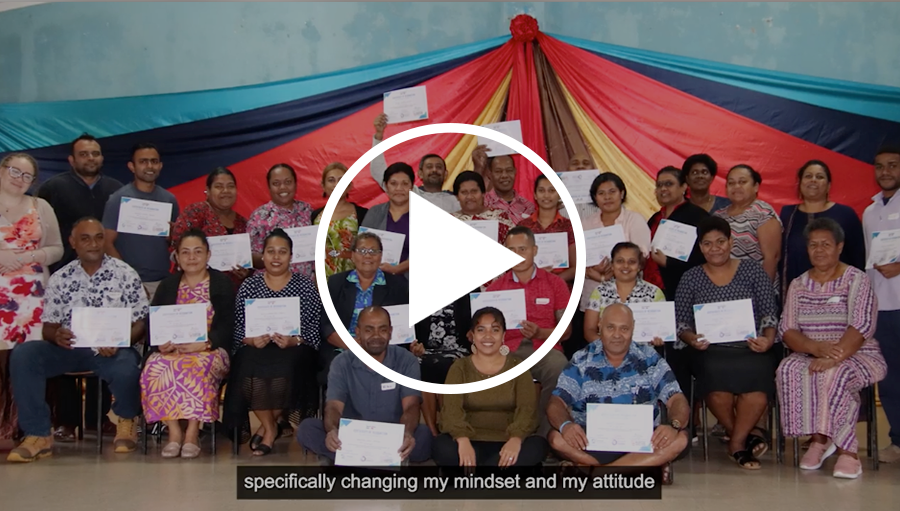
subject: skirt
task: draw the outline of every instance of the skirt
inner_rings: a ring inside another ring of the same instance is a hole
[[[695,350],[693,355],[698,387],[703,396],[712,392],[724,392],[734,394],[743,394],[755,392],[762,392],[769,396],[774,396],[775,388],[775,369],[778,362],[777,353],[781,351],[781,344],[775,344],[769,351],[762,353],[751,351],[747,346],[734,346],[712,345],[705,350]]]
[[[823,372],[809,373],[809,366],[814,357],[798,353],[791,354],[778,367],[776,380],[781,407],[781,423],[785,436],[794,437],[821,434],[831,438],[838,448],[855,453],[858,448],[856,429],[860,406],[860,391],[884,378],[887,372],[887,366],[876,343],[867,343],[853,355],[833,368]]]
[[[226,391],[225,405],[228,413],[243,422],[248,410],[285,410],[293,408],[297,402],[296,390],[298,386],[295,382],[303,353],[302,345],[283,349],[271,342],[261,349],[244,345],[233,356],[231,373]]]
[[[156,352],[149,356],[141,375],[141,396],[145,419],[149,422],[180,420],[195,420],[203,422],[215,422],[219,417],[219,398],[221,381],[228,375],[229,361],[227,353],[222,348],[214,351],[188,354],[163,354]]]

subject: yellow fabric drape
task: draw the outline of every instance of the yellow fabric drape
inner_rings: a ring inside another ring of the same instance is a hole
[[[557,78],[559,84],[567,101],[581,133],[590,150],[592,158],[601,172],[607,171],[616,173],[624,182],[628,191],[626,206],[630,210],[638,212],[647,219],[660,209],[655,196],[655,180],[623,153],[587,115],[568,90],[563,82]]]
[[[452,190],[454,181],[457,175],[466,170],[472,170],[474,166],[472,161],[471,154],[477,146],[477,137],[470,135],[463,135],[460,141],[451,151],[445,159],[448,171],[448,177],[443,186],[444,190]],[[480,126],[499,122],[505,106],[512,74],[511,69],[482,112],[473,124]]]

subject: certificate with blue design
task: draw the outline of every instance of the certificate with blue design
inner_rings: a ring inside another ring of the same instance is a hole
[[[499,221],[495,220],[471,220],[469,221],[465,221],[466,224],[495,241],[499,242]]]
[[[341,445],[335,454],[335,466],[361,466],[392,467],[401,465],[401,458],[399,452],[403,442],[405,427],[401,424],[356,420],[341,418],[339,423],[338,436]],[[383,384],[381,392],[395,391],[397,384],[392,382],[393,386],[386,390]]]
[[[758,336],[752,301],[751,299],[730,301],[693,305],[696,332],[711,344],[745,341]]]
[[[383,247],[382,258],[382,263],[386,263],[393,266],[400,265],[403,246],[406,238],[405,234],[386,231],[365,227],[360,227],[358,231],[359,234],[366,232],[377,235],[380,239]]]
[[[245,299],[245,327],[244,338],[278,334],[289,336],[301,335],[300,297],[286,297],[284,298],[256,299]]]
[[[509,121],[483,125],[483,127],[488,128],[506,135],[519,142],[523,142],[522,128],[520,119]],[[485,145],[488,157],[492,157],[518,154],[514,150],[498,142],[484,138],[478,137],[478,145]]]
[[[73,307],[71,314],[71,330],[75,336],[74,343],[74,348],[126,348],[131,346],[131,321],[132,309],[128,307],[97,308],[93,307]]]
[[[248,233],[230,235],[214,236],[208,238],[211,254],[209,265],[212,268],[221,271],[230,271],[237,267],[252,269],[251,241]]]
[[[898,262],[900,259],[900,228],[893,230],[888,230],[872,232],[868,250],[868,255],[866,269],[873,269],[875,265],[883,265]]]
[[[301,227],[284,229],[285,233],[292,239],[292,258],[291,263],[294,264],[304,262],[310,262],[315,260],[316,238],[319,225],[313,225]]]
[[[389,343],[393,345],[410,344],[415,340],[415,333],[414,328],[409,326],[409,305],[398,305],[394,306],[387,306],[383,308],[389,313],[391,319],[392,333],[392,337]]]
[[[428,119],[428,103],[427,99],[426,86],[416,86],[418,87],[406,88],[383,93],[383,111],[387,116],[387,120],[388,124],[395,124]]]
[[[667,256],[684,262],[688,261],[696,243],[697,235],[697,228],[693,226],[669,220],[661,220],[654,238],[651,244],[651,250],[659,249]]]
[[[172,204],[127,197],[121,197],[117,227],[117,232],[160,237],[168,237],[170,229],[170,222],[172,218]]]
[[[538,247],[538,252],[535,258],[534,262],[537,267],[542,268],[562,269],[570,267],[569,254],[568,233],[547,233],[545,234],[535,234],[535,240]]]
[[[627,304],[633,313],[635,324],[633,334],[633,342],[648,343],[657,337],[666,342],[676,342],[676,327],[675,302],[651,302],[649,303],[631,303]]]
[[[654,427],[654,405],[642,404],[623,404],[589,403],[586,409],[586,434],[588,442],[587,451],[618,452],[653,453],[652,438]]]
[[[204,343],[208,341],[207,303],[202,303],[193,304],[158,306],[151,306],[149,310],[150,334],[150,342],[152,346],[160,346],[170,342],[174,344],[183,344],[200,342]]]
[[[508,330],[520,329],[523,322],[527,320],[527,314],[525,293],[524,289],[474,293],[470,293],[470,303],[472,315],[482,308],[493,307],[499,310],[503,313],[507,328]]]
[[[563,183],[573,200],[575,204],[591,204],[590,188],[594,180],[599,174],[599,170],[592,170],[557,172],[557,175]]]
[[[616,244],[627,241],[625,235],[624,230],[621,225],[616,224],[608,227],[588,230],[584,231],[586,247],[586,264],[588,267],[599,265],[603,259],[611,257],[611,253]]]

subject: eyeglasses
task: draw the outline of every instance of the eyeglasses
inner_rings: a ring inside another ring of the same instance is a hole
[[[356,249],[355,252],[363,256],[367,256],[376,255],[382,254],[383,251],[379,249],[365,248],[361,248],[363,249]]]
[[[34,175],[25,172],[17,168],[9,166],[7,170],[11,178],[17,178],[21,179],[25,183],[32,183],[36,177]]]
[[[668,188],[672,188],[677,186],[677,183],[673,181],[661,181],[656,183],[656,187],[657,189]]]

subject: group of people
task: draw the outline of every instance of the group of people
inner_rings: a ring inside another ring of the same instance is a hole
[[[271,200],[245,218],[234,211],[238,182],[227,168],[214,169],[206,181],[206,200],[180,209],[173,195],[155,184],[163,167],[159,150],[150,143],[135,146],[129,166],[135,180],[126,186],[102,174],[103,155],[98,141],[85,134],[72,142],[71,172],[50,178],[31,197],[26,193],[37,178],[37,163],[25,153],[12,154],[0,161],[0,329],[0,440],[24,437],[7,459],[28,462],[50,454],[53,442],[72,439],[74,392],[64,373],[92,370],[112,391],[116,452],[135,450],[136,417],[165,424],[168,434],[163,457],[197,457],[202,423],[219,420],[221,387],[225,387],[223,423],[259,457],[271,453],[276,439],[299,424],[298,442],[328,460],[340,446],[337,434],[341,417],[405,424],[402,457],[453,465],[541,463],[549,453],[575,464],[667,464],[683,454],[696,434],[687,393],[705,401],[724,432],[729,455],[742,469],[759,469],[771,435],[760,426],[774,398],[782,402],[780,422],[786,435],[812,437],[800,467],[815,470],[836,451],[835,477],[853,478],[861,473],[855,429],[861,390],[876,383],[890,424],[892,443],[879,454],[882,462],[900,461],[900,328],[900,262],[865,269],[871,233],[900,228],[900,148],[885,146],[875,157],[875,178],[882,190],[860,219],[850,207],[829,201],[832,175],[826,162],[808,161],[797,172],[800,203],[776,210],[757,198],[763,177],[749,165],[735,165],[725,176],[727,198],[709,193],[719,169],[711,156],[700,154],[656,173],[656,196],[661,209],[648,220],[628,209],[626,184],[613,172],[599,172],[590,187],[591,202],[568,212],[546,176],[535,179],[534,202],[516,193],[517,171],[512,156],[490,157],[481,145],[472,153],[473,170],[459,173],[450,184],[444,158],[431,153],[421,158],[417,174],[410,165],[377,157],[370,166],[372,177],[383,186],[388,201],[367,210],[341,195],[327,229],[325,263],[328,291],[344,327],[378,361],[403,374],[434,383],[467,383],[510,370],[537,350],[559,324],[573,290],[574,269],[537,268],[535,234],[566,233],[572,262],[576,251],[570,215],[579,215],[585,230],[620,225],[626,239],[587,270],[577,314],[557,345],[524,375],[494,389],[462,396],[422,394],[387,381],[353,356],[324,311],[310,263],[292,263],[292,240],[283,229],[321,224],[321,212],[296,199],[297,175],[289,164],[276,164],[266,174]],[[384,307],[409,303],[409,193],[415,193],[461,220],[497,220],[498,241],[524,258],[520,264],[482,287],[486,291],[525,290],[527,319],[510,329],[496,309],[473,310],[466,295],[416,325],[416,341],[405,347],[389,346],[391,324]],[[654,404],[653,454],[600,453],[590,450],[585,436],[587,403]],[[133,349],[79,349],[70,325],[73,307],[131,307]],[[208,342],[149,347],[148,306],[207,303]],[[750,299],[758,336],[739,343],[710,343],[694,322],[694,305]],[[245,303],[248,299],[299,297],[302,335],[245,336]],[[119,204],[128,197],[173,204],[169,238],[117,232]],[[633,343],[634,320],[627,303],[674,301],[678,339],[673,343]],[[222,272],[209,268],[209,237],[249,233],[254,267]],[[663,219],[696,227],[698,240],[686,262],[650,247]],[[383,240],[363,227],[406,235],[399,264],[382,262]],[[348,168],[335,162],[322,172],[323,195],[329,197]],[[596,169],[591,155],[575,154],[564,171]],[[387,118],[376,117],[374,143],[381,142]],[[250,432],[249,411],[259,419],[259,429]],[[326,388],[325,404],[319,404],[319,388]]]

